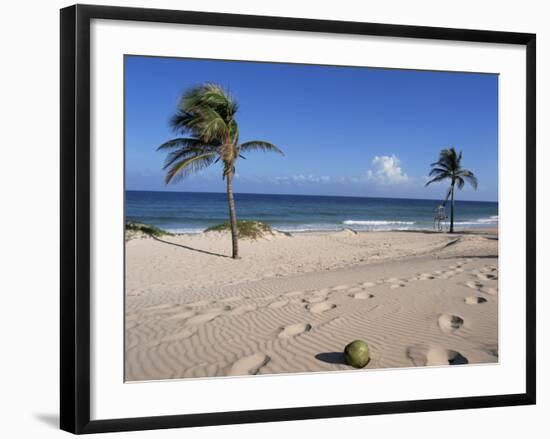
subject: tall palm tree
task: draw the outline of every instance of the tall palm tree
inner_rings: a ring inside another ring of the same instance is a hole
[[[260,140],[254,140],[239,144],[239,129],[236,117],[238,105],[234,97],[219,85],[211,83],[206,83],[191,88],[182,95],[170,123],[175,132],[186,137],[175,138],[160,145],[157,149],[168,152],[163,169],[166,170],[165,183],[175,183],[193,173],[201,170],[215,163],[221,162],[223,169],[222,178],[226,180],[226,185],[232,240],[232,258],[238,259],[238,233],[236,212],[233,191],[233,181],[235,173],[235,165],[238,158],[245,158],[242,154],[256,150],[268,152],[275,152],[284,155],[280,149],[271,143]]]
[[[451,183],[446,196],[444,205],[450,197],[451,199],[450,234],[454,232],[454,197],[455,185],[460,191],[464,186],[466,180],[476,190],[478,182],[476,177],[472,171],[463,168],[461,164],[462,156],[462,150],[457,154],[453,146],[451,148],[441,150],[438,161],[430,165],[432,168],[428,176],[433,177],[425,184],[427,186],[433,183],[449,179]]]

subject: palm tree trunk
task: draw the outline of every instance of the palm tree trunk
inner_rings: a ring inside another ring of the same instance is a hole
[[[450,223],[450,233],[453,233],[454,231],[454,183],[453,181],[451,188],[451,204]]]
[[[230,222],[232,239],[232,259],[239,259],[238,250],[238,232],[236,212],[234,200],[233,189],[233,173],[231,172],[226,175],[227,191],[227,195],[229,211]]]

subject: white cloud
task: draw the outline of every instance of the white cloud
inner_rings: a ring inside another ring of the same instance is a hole
[[[412,181],[407,174],[403,172],[400,161],[396,155],[389,156],[375,156],[372,162],[371,169],[365,174],[358,176],[331,176],[311,174],[298,174],[287,176],[278,176],[270,178],[270,182],[278,184],[363,184],[370,181],[379,184],[398,184]]]
[[[327,183],[331,182],[331,177],[327,176],[319,176],[312,174],[307,175],[301,174],[297,174],[299,175],[274,177],[272,181],[276,183]]]
[[[400,161],[397,156],[393,155],[389,156],[375,156],[372,162],[371,168],[367,174],[368,180],[383,184],[396,184],[408,182],[409,178],[407,174],[403,172]]]

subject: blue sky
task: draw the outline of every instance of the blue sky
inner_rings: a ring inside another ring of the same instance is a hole
[[[206,82],[217,82],[232,92],[240,104],[238,116],[241,141],[261,139],[274,143],[285,152],[285,158],[275,154],[253,153],[237,163],[236,192],[323,195],[368,196],[441,199],[445,194],[447,183],[424,187],[430,164],[437,160],[440,149],[453,146],[464,152],[463,165],[477,175],[480,183],[477,192],[467,187],[457,195],[457,199],[496,201],[498,197],[498,75],[437,72],[348,67],[340,67],[125,56],[126,188],[132,190],[156,190],[222,192],[226,189],[218,164],[176,184],[166,186],[163,181],[164,154],[155,150],[158,145],[177,136],[171,130],[168,122],[183,91],[191,86]]]

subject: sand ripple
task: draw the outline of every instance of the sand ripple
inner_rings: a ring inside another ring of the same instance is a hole
[[[258,353],[240,359],[234,363],[228,371],[228,375],[232,376],[235,375],[254,375],[258,373],[260,369],[264,366],[270,361],[270,357],[264,354]]]
[[[424,245],[414,233],[406,233],[402,239],[411,239],[411,246],[423,246],[431,254],[439,250],[445,257],[390,260],[358,266],[330,266],[330,270],[297,273],[281,276],[276,263],[271,269],[275,275],[268,278],[255,279],[253,263],[245,253],[242,262],[191,254],[204,265],[195,269],[209,271],[214,283],[210,284],[202,278],[204,288],[186,287],[194,284],[193,271],[185,271],[197,261],[187,258],[189,253],[170,246],[169,251],[156,242],[146,248],[165,257],[153,273],[147,264],[139,267],[133,254],[128,258],[129,270],[141,279],[141,295],[134,295],[138,284],[130,288],[126,298],[125,351],[126,364],[125,377],[128,381],[141,380],[342,370],[349,370],[341,354],[345,345],[354,339],[365,339],[371,348],[372,358],[367,368],[455,365],[498,361],[498,280],[497,259],[493,257],[476,258],[470,255],[487,247],[485,256],[495,251],[496,242],[464,239],[440,250]],[[356,235],[337,237],[353,252]],[[239,278],[232,269],[242,263],[244,268]],[[299,264],[286,261],[288,271],[296,270]],[[181,268],[187,277],[170,279]],[[448,239],[435,236],[431,245]],[[394,235],[375,234],[375,240]],[[454,255],[467,249],[470,256]],[[162,281],[154,279],[158,272],[163,274]],[[294,238],[285,238],[290,246]],[[371,251],[368,245],[360,251]]]

